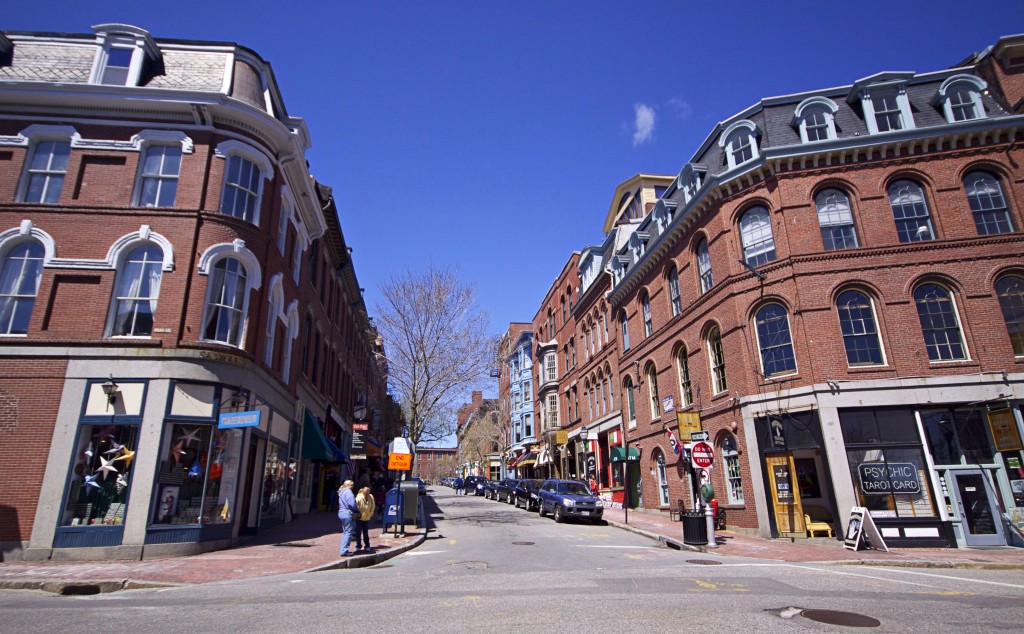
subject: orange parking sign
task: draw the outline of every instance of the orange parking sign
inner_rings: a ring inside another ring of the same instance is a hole
[[[393,453],[389,455],[388,468],[390,470],[411,470],[412,457],[411,454],[405,454]]]

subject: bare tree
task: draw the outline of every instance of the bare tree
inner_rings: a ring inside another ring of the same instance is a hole
[[[500,415],[496,405],[483,408],[472,413],[460,432],[459,445],[463,462],[475,463],[481,467],[484,475],[489,475],[489,456],[500,451],[501,433]]]
[[[384,300],[375,307],[377,326],[386,343],[391,383],[396,400],[402,405],[408,427],[408,436],[415,444],[442,440],[456,432],[455,407],[467,391],[480,386],[494,362],[494,337],[487,334],[488,315],[477,306],[474,288],[461,283],[455,271],[430,267],[421,273],[408,272],[390,278],[379,287]]]

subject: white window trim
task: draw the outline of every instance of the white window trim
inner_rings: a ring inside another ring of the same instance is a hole
[[[865,87],[861,90],[860,95],[865,121],[869,134],[899,133],[916,128],[910,105],[909,99],[906,92],[906,83],[901,81],[887,83],[873,84]],[[879,95],[892,94],[896,97],[896,101],[899,108],[902,121],[902,128],[898,130],[879,131],[872,98],[872,94]]]
[[[709,331],[705,342],[708,352],[709,367],[713,393],[715,395],[727,392],[727,377],[725,373],[724,344],[722,337],[720,328],[716,328]],[[722,361],[721,366],[723,370],[722,375],[725,380],[725,386],[719,384],[719,380],[715,371],[715,364],[716,362],[714,348],[712,340],[712,335],[717,335],[722,348]]]
[[[75,139],[80,138],[74,127],[66,126],[42,125],[36,124],[27,127],[17,135],[4,138],[0,145],[7,145],[24,146],[28,148],[20,177],[15,200],[24,203],[29,184],[31,165],[38,143],[48,141],[68,141],[71,147],[75,147]],[[41,203],[27,203],[28,204],[49,204]],[[65,180],[68,172],[65,170]]]
[[[165,146],[172,147],[175,143],[146,142],[140,150],[140,154],[137,167],[134,186],[131,201],[132,207],[141,207],[141,198],[143,187],[143,174],[145,163],[146,153],[150,147],[157,146]],[[180,183],[181,168],[185,152],[183,149],[182,155],[182,159],[179,163],[178,173],[173,177]],[[170,209],[175,206],[165,207],[160,207],[155,205],[145,208],[154,209]],[[163,181],[168,178],[166,175],[159,175],[156,177]],[[175,203],[177,202],[177,184],[176,186]]]
[[[819,142],[820,140],[810,141],[807,135],[807,115],[817,112],[822,112],[825,116],[827,127],[827,140],[837,139],[837,134],[834,119],[839,107],[834,101],[826,97],[820,96],[813,96],[802,101],[795,110],[792,125],[798,128],[802,143],[808,143]]]
[[[744,119],[735,122],[729,125],[722,133],[719,138],[719,146],[724,150],[727,160],[729,170],[757,160],[760,156],[759,146],[757,142],[758,132],[757,126],[753,122]],[[732,143],[739,135],[747,135],[749,139],[751,151],[751,158],[740,163],[736,163],[732,149]]]
[[[137,27],[123,24],[104,24],[93,27],[98,45],[89,79],[89,84],[116,86],[138,86],[144,64],[147,57],[155,61],[161,59],[161,52],[148,32]],[[102,84],[101,81],[105,72],[110,49],[115,47],[132,50],[132,56],[127,75],[125,84]]]
[[[123,256],[129,251],[142,243],[153,243],[163,250],[163,260],[162,271],[167,272],[174,270],[174,251],[172,243],[164,236],[151,230],[150,225],[142,225],[139,230],[123,235],[114,242],[109,249],[105,259],[106,268],[115,269]]]
[[[290,375],[294,341],[298,338],[300,323],[298,312],[298,300],[293,300],[289,305],[285,315],[285,319],[288,325],[285,342],[284,353],[284,357],[282,367],[282,378],[287,382]]]
[[[56,249],[55,242],[50,234],[35,226],[31,220],[25,219],[20,223],[19,227],[9,229],[0,233],[0,255],[6,257],[7,252],[12,248],[23,241],[30,239],[38,240],[43,247],[44,251],[43,265],[45,269],[56,257]]]
[[[957,88],[966,86],[971,94],[975,110],[974,120],[988,118],[981,96],[983,92],[987,90],[987,83],[979,77],[966,74],[958,74],[950,77],[943,82],[932,100],[932,104],[936,106],[941,105],[947,123],[954,124],[968,121],[957,121],[954,117],[952,104],[950,102],[951,93]]]
[[[651,408],[651,412],[652,422],[659,419],[662,413],[661,408],[660,394],[654,393],[654,388],[657,381],[657,368],[652,364],[646,369],[645,374],[648,383],[649,399],[649,404]]]
[[[244,319],[239,335],[239,345],[207,339],[201,336],[201,341],[243,349],[249,326],[249,308],[252,292],[258,290],[261,286],[261,270],[259,262],[255,255],[245,247],[245,242],[239,238],[231,243],[224,243],[213,245],[204,251],[200,258],[198,269],[199,274],[208,276],[216,263],[225,257],[233,257],[239,261],[246,270],[246,281],[247,287],[242,308],[242,312]],[[203,311],[200,324],[201,334],[206,322],[210,301],[210,290],[209,285],[204,298]]]
[[[260,169],[260,183],[259,190],[256,194],[256,203],[251,223],[259,226],[262,211],[261,206],[264,182],[273,180],[274,176],[273,162],[266,154],[252,146],[235,140],[229,140],[221,143],[215,148],[215,157],[226,160],[232,156],[236,155],[251,161]],[[220,196],[223,200],[225,186],[227,188],[227,181],[225,177],[222,181]],[[217,206],[219,212],[221,202],[218,199]]]
[[[777,301],[769,301],[757,309],[754,314],[753,327],[760,363],[761,377],[765,379],[773,379],[798,374],[798,370],[795,346],[793,339],[791,323],[789,318],[790,314],[788,310],[785,306]],[[757,322],[761,311],[772,305],[776,305],[782,308],[786,318],[786,325],[790,340],[789,344],[794,357],[794,369],[788,372],[769,375],[765,366],[764,348],[760,339],[760,335]]]
[[[272,367],[276,335],[276,325],[279,320],[285,321],[284,308],[284,297],[282,284],[283,274],[279,272],[272,277],[269,284],[268,301],[269,305],[267,317],[267,324],[265,335],[263,362],[267,367]]]

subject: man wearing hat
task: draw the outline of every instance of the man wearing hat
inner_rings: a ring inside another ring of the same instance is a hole
[[[359,510],[353,493],[354,483],[352,480],[345,480],[339,488],[338,493],[338,516],[342,523],[342,533],[340,551],[340,557],[347,557],[355,554],[348,551],[354,528],[354,523],[355,519],[359,514]]]

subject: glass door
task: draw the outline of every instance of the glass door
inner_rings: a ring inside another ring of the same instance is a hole
[[[1006,545],[1006,540],[1003,531],[997,505],[984,474],[978,469],[977,471],[956,471],[952,473],[966,542],[968,546]]]

